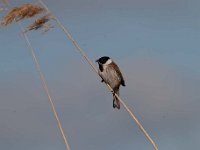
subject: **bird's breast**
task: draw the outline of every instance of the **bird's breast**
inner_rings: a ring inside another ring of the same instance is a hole
[[[115,87],[120,85],[121,80],[116,71],[113,69],[109,67],[105,67],[107,68],[104,68],[102,72],[99,70],[99,74],[107,84],[109,84],[112,88],[116,88]]]

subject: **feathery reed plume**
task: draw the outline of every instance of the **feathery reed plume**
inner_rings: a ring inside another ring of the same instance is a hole
[[[19,14],[16,19],[19,20],[26,18],[30,18],[33,17],[38,14],[46,10],[42,7],[38,5],[29,4],[25,4],[21,6],[19,10]]]
[[[33,5],[35,4],[26,3],[28,4],[24,4],[18,7],[15,7],[10,10],[4,17],[1,22],[1,25],[6,26],[11,23],[15,20],[17,21],[28,18],[31,18],[38,14],[39,14],[45,11],[45,10],[42,6],[38,5]]]
[[[18,7],[15,7],[9,11],[6,16],[5,15],[1,22],[1,25],[6,26],[11,23],[12,23],[12,22],[15,18],[17,15],[17,13],[19,9]]]
[[[47,15],[43,16],[36,20],[28,26],[27,26],[25,31],[23,32],[27,32],[32,30],[36,30],[40,29],[45,28],[42,33],[43,34],[44,34],[50,31],[55,27],[47,23],[48,22],[52,19],[53,19],[53,16],[50,14]]]
[[[36,20],[27,27],[28,32],[29,31],[33,30],[37,30],[44,27],[48,28],[49,27],[47,23],[50,19],[48,15],[46,15]]]

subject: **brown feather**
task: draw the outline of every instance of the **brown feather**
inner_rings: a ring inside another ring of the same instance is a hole
[[[121,81],[121,85],[124,86],[125,86],[125,82],[122,74],[118,66],[113,62],[109,65],[112,67],[113,67],[119,77],[120,77]]]

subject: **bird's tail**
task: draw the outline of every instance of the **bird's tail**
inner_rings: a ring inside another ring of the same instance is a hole
[[[120,103],[119,99],[114,95],[116,94],[113,94],[113,108],[117,108],[120,109]],[[119,97],[119,91],[118,91],[116,92],[115,92]]]

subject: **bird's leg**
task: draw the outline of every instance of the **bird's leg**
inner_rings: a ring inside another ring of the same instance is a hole
[[[113,94],[113,108],[116,108],[117,106],[115,103],[115,99],[116,101],[115,96],[114,90],[113,92],[112,90]]]
[[[116,107],[115,100],[114,98],[113,100],[113,108],[115,108]]]
[[[113,95],[113,97],[115,97],[115,93],[113,89],[112,88],[111,92]]]

